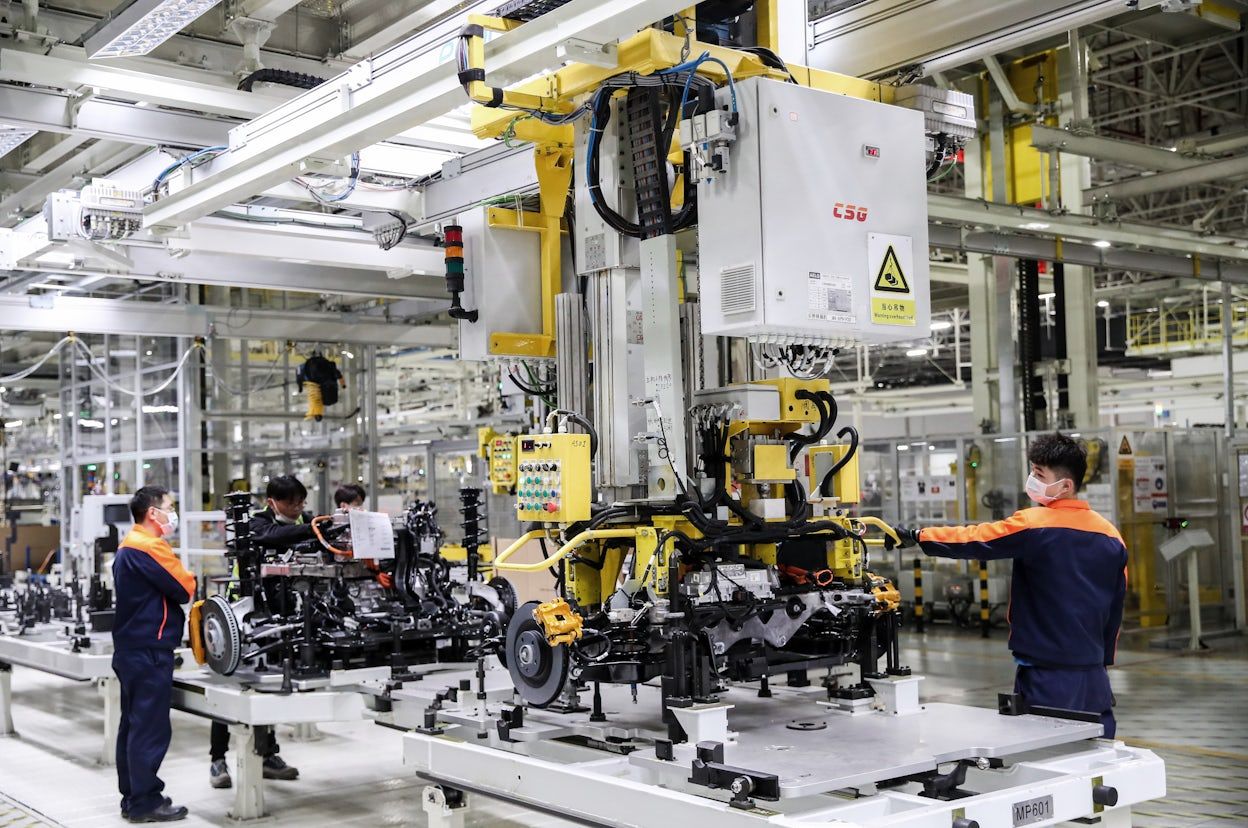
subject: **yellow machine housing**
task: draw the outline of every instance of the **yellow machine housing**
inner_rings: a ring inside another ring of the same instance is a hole
[[[460,544],[444,544],[438,548],[438,557],[450,563],[467,563],[467,549]],[[480,567],[485,568],[493,561],[494,553],[492,546],[484,545],[478,548],[478,559]]]
[[[519,520],[556,523],[571,523],[590,519],[591,491],[590,465],[591,460],[589,435],[565,433],[523,435],[516,438],[517,484],[517,516]]]
[[[820,485],[828,470],[845,456],[851,446],[847,444],[813,446],[809,448],[807,458],[808,484],[812,492]],[[855,504],[861,501],[859,456],[855,454],[833,477],[831,496],[837,498],[841,505]]]

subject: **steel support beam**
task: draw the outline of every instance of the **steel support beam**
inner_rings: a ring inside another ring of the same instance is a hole
[[[497,0],[477,0],[471,3],[460,0],[403,0],[376,5],[370,13],[350,23],[350,44],[343,57],[359,59],[385,48],[416,31],[424,31],[436,27],[445,29],[449,35],[464,23],[470,13],[487,13],[497,7]]]
[[[1158,192],[1211,182],[1223,182],[1248,176],[1248,154],[1204,163],[1153,175],[1141,176],[1109,184],[1089,188],[1084,191],[1085,200],[1090,201],[1136,197]]]
[[[234,149],[211,162],[210,172],[197,183],[146,208],[146,226],[178,226],[299,174],[300,163],[309,158],[333,158],[390,138],[452,110],[465,101],[453,61],[442,61],[443,42],[428,42],[417,37],[372,58],[369,80],[344,77],[307,92],[265,116],[231,132]],[[573,0],[565,5],[492,40],[486,47],[486,61],[491,77],[506,84],[561,63],[557,48],[572,39],[606,44],[679,10],[681,0],[643,0],[626,4]]]
[[[989,301],[993,306],[992,317],[996,360],[998,427],[1003,433],[1015,433],[1021,426],[1019,386],[1020,380],[1016,367],[1020,362],[1018,344],[1015,335],[1019,327],[1015,318],[1015,288],[1018,282],[1017,272],[1018,262],[1003,255],[993,256],[991,271],[988,282],[992,289]],[[992,194],[994,201],[1005,202],[1007,183],[1004,130],[1006,117],[1002,97],[989,93],[989,134],[988,139],[992,178]],[[1022,376],[1021,381],[1024,390],[1028,387],[1030,377]]]
[[[1063,129],[1036,124],[1032,124],[1032,146],[1039,150],[1056,151],[1089,158],[1116,162],[1155,171],[1172,171],[1200,165],[1202,162],[1165,149],[1127,141],[1090,135],[1079,135]]]
[[[362,315],[251,309],[205,305],[182,305],[93,298],[56,297],[50,308],[31,307],[30,297],[0,295],[0,313],[8,330],[181,337],[218,337],[228,339],[259,339],[335,342],[358,344],[444,347],[454,343],[453,328],[443,325],[409,325],[368,319]]]
[[[73,269],[51,265],[22,266],[15,269],[36,269],[45,274],[60,274],[75,277],[102,275],[106,277],[158,282],[176,282],[352,296],[401,299],[443,299],[447,296],[443,278],[411,275],[405,278],[389,278],[386,273],[300,262],[249,259],[230,254],[200,252],[178,257],[159,247],[131,246],[125,250],[134,264],[126,269],[106,270],[83,267]]]
[[[40,108],[37,116],[22,106],[0,110],[18,113],[34,122],[38,117],[51,124],[69,122],[58,132],[80,127],[99,133],[96,137],[109,137],[106,127],[115,126],[108,116],[134,118],[134,123],[117,124],[117,139],[152,145],[166,143],[187,146],[206,146],[226,143],[228,128],[237,124],[226,122],[222,128],[220,117],[243,119],[258,117],[299,94],[297,89],[277,86],[249,93],[236,89],[233,75],[219,75],[150,59],[111,60],[105,63],[89,63],[80,49],[59,46],[50,56],[10,49],[0,49],[0,80],[70,90],[88,87],[112,98],[203,113],[168,112],[140,107],[124,110],[122,101],[110,101],[111,106],[93,107],[94,102],[82,104],[89,113],[73,121],[70,108],[58,114]],[[467,132],[436,124],[423,125],[393,136],[395,143],[440,151],[466,151],[479,148],[483,143]],[[13,103],[32,104],[32,97]]]
[[[235,16],[270,21],[274,21],[283,14],[298,5],[301,0],[242,0],[237,9]]]
[[[1228,440],[1235,439],[1237,426],[1236,418],[1234,355],[1234,308],[1231,282],[1223,281],[1221,285],[1221,316],[1224,387],[1223,392],[1226,418],[1225,429]]]
[[[166,145],[197,148],[223,144],[227,139],[228,129],[239,121],[224,118],[143,107],[128,102],[90,98],[79,98],[61,93],[25,87],[3,86],[0,90],[0,112],[4,112],[4,123],[85,138],[94,138],[153,146]]]
[[[304,227],[300,225],[257,223],[218,218],[204,218],[190,224],[177,234],[164,238],[171,252],[228,254],[232,256],[332,266],[349,270],[380,271],[397,276],[434,276],[445,273],[444,251],[431,245],[404,244],[389,250],[381,250],[370,235],[359,231]]]
[[[91,140],[90,136],[80,135],[70,135],[65,137],[57,136],[47,148],[26,159],[23,165],[24,169],[33,172],[39,173],[58,163],[81,146]],[[8,112],[1,107],[0,111]]]
[[[1063,262],[1064,330],[1065,334],[1066,408],[1062,410],[1058,388],[1052,390],[1059,397],[1052,409],[1067,417],[1075,428],[1090,429],[1100,427],[1097,351],[1096,304],[1093,295],[1096,274],[1093,269]],[[1059,79],[1062,87],[1059,93],[1059,105],[1063,122],[1086,123],[1088,116],[1086,89],[1088,85],[1084,43],[1078,31],[1072,30],[1068,38],[1069,47],[1059,63]],[[1060,157],[1059,193],[1061,210],[1080,214],[1083,209],[1083,190],[1091,183],[1091,163],[1087,158],[1075,156]]]
[[[60,46],[51,54],[43,55],[11,49],[0,49],[0,80],[72,89],[93,87],[116,96],[155,105],[190,109],[213,114],[244,118],[254,117],[275,107],[294,96],[298,90],[281,88],[271,91],[247,93],[232,87],[230,79],[217,80],[211,73],[185,68],[162,61],[113,61],[91,64],[81,48]]]
[[[1019,230],[1051,236],[1060,236],[1067,240],[1106,241],[1113,244],[1171,253],[1198,255],[1211,261],[1221,258],[1239,263],[1248,263],[1248,238],[1225,236],[1205,236],[1189,230],[1128,222],[1105,223],[1091,216],[1076,214],[1054,214],[1040,209],[945,195],[930,194],[928,198],[929,219],[1004,230],[1013,233]]]
[[[985,56],[998,55],[1126,12],[1126,5],[1120,0],[926,0],[879,0],[875,2],[854,4],[814,22],[810,66],[867,78],[880,78],[907,67],[919,66],[927,76],[981,60]],[[1139,0],[1139,9],[1157,6],[1162,0]]]
[[[968,308],[974,333],[970,343],[970,363],[974,380],[971,384],[973,418],[976,426],[985,423],[996,425],[999,420],[999,410],[995,393],[996,345],[995,304],[993,300],[993,268],[991,256],[967,255]],[[965,149],[964,178],[966,195],[971,198],[982,198],[985,194],[983,144],[979,139],[967,142]],[[934,237],[929,235],[929,244],[935,247]]]
[[[1217,263],[1195,266],[1192,257],[1132,249],[1104,249],[1078,242],[1039,237],[1008,231],[981,230],[949,224],[929,223],[929,244],[933,248],[983,254],[1033,258],[1090,267],[1140,271],[1162,276],[1188,277],[1213,282],[1220,279],[1240,284],[1248,284],[1248,265],[1223,263],[1220,277],[1214,270]]]
[[[984,55],[983,62],[998,91],[1007,107],[1013,113],[1034,113],[1034,106],[1026,103],[1021,100],[996,57],[992,55]]]
[[[68,187],[77,180],[105,174],[133,160],[143,149],[109,142],[100,142],[68,159],[52,169],[21,190],[0,201],[0,225],[10,226],[25,212],[36,212],[41,209],[47,196],[55,191]]]

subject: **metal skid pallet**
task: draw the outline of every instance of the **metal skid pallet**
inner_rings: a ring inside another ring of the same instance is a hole
[[[1165,795],[1164,764],[1153,752],[1098,738],[1101,725],[1032,715],[1005,716],[991,710],[950,704],[918,704],[919,677],[875,680],[875,702],[832,703],[821,688],[771,687],[771,697],[759,698],[755,687],[737,686],[718,703],[673,710],[689,741],[672,745],[659,718],[659,688],[639,686],[635,702],[628,686],[602,686],[601,703],[570,713],[515,707],[505,670],[445,675],[441,692],[434,681],[395,693],[385,723],[412,731],[404,736],[404,763],[431,784],[422,800],[432,826],[460,826],[474,793],[593,825],[838,826],[931,828],[1043,825],[1090,819],[1103,826],[1130,826],[1132,805]]]

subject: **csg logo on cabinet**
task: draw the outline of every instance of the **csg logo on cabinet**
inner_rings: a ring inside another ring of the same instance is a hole
[[[858,206],[841,202],[835,202],[833,210],[833,217],[849,221],[865,222],[868,215],[868,208],[864,206]]]

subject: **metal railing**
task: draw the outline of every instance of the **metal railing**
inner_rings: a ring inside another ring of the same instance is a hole
[[[1169,308],[1162,306],[1157,309],[1129,314],[1126,319],[1126,355],[1133,356],[1185,351],[1205,351],[1219,349],[1223,343],[1222,310],[1218,306]],[[1232,307],[1231,338],[1235,343],[1248,343],[1248,304],[1239,304]]]

